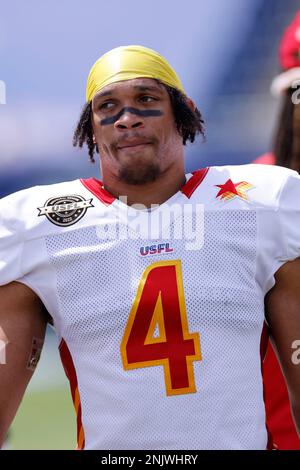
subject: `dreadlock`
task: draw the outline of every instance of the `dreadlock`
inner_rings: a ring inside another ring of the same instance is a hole
[[[300,172],[300,104],[293,103],[292,94],[295,93],[295,89],[290,88],[287,92],[284,98],[275,134],[274,145],[274,152],[276,160],[276,164],[284,167],[291,168]]]
[[[196,107],[194,111],[188,106],[184,94],[174,88],[167,85],[163,84],[169,95],[171,102],[176,127],[183,140],[183,145],[186,145],[187,141],[194,142],[197,134],[201,134],[204,139],[204,121],[200,112]],[[88,152],[91,162],[95,163],[94,155],[95,151],[98,153],[97,145],[93,141],[92,114],[92,106],[90,101],[84,105],[78,122],[73,137],[73,146],[82,148],[85,143],[88,148]]]
[[[186,145],[186,142],[189,141],[193,143],[197,134],[201,134],[204,139],[205,134],[204,129],[204,121],[200,112],[196,107],[194,111],[187,105],[186,98],[180,91],[174,88],[167,85],[164,85],[170,97],[172,108],[176,126],[179,133],[182,137],[183,141],[183,145]]]
[[[86,143],[91,163],[95,163],[94,155],[94,151],[98,151],[96,144],[94,144],[93,140],[92,117],[92,106],[90,101],[84,105],[78,122],[73,136],[73,147],[79,146],[79,148],[82,148],[84,143]]]

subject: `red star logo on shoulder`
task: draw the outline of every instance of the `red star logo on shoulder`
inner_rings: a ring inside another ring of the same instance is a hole
[[[249,199],[246,193],[246,192],[254,187],[253,185],[249,183],[244,181],[237,183],[233,183],[231,179],[229,179],[222,185],[215,185],[215,186],[220,188],[220,190],[216,196],[218,198],[219,196],[221,200],[230,200],[236,197],[238,197],[244,200],[248,201]]]

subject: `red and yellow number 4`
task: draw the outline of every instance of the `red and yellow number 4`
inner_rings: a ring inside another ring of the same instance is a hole
[[[200,341],[199,333],[189,333],[185,303],[181,264],[180,259],[170,261],[160,261],[149,266],[143,273],[132,308],[130,313],[121,345],[121,353],[123,364],[125,370],[163,365],[167,395],[176,395],[196,392],[194,376],[193,361],[201,361]]]

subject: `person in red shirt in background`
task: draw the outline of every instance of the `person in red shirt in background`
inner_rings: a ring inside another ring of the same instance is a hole
[[[279,46],[279,61],[283,72],[272,81],[271,92],[276,95],[282,95],[282,105],[274,138],[273,152],[267,153],[256,159],[253,163],[273,164],[294,169],[300,173],[300,10],[284,33]],[[263,372],[267,425],[276,448],[284,450],[300,450],[300,441],[292,417],[288,394],[285,380],[271,343],[269,343],[266,355],[263,364]]]

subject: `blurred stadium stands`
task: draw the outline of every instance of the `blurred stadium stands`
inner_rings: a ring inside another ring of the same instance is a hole
[[[288,0],[284,2],[277,0],[269,1],[265,0],[258,3],[257,9],[246,34],[231,55],[224,70],[219,72],[219,86],[215,89],[205,113],[207,132],[207,144],[192,149],[192,166],[197,159],[203,166],[213,164],[234,164],[249,163],[259,155],[270,149],[274,125],[276,119],[279,101],[270,94],[270,84],[275,75],[279,72],[278,57],[278,44],[284,28],[289,24],[300,5],[299,0]]]

